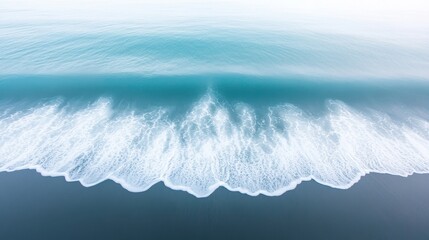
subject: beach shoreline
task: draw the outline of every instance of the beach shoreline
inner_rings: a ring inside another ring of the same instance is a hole
[[[302,183],[295,189],[277,197],[258,196],[254,197],[220,188],[207,198],[199,199],[185,192],[172,190],[159,183],[145,192],[131,193],[112,181],[106,181],[90,188],[85,188],[77,182],[70,183],[59,177],[44,177],[32,169],[0,174],[0,207],[0,231],[5,239],[138,239],[235,239],[239,238],[256,239],[427,239],[429,235],[429,190],[426,186],[429,179],[429,174],[415,174],[406,178],[383,174],[368,174],[348,190],[334,189],[311,181]]]

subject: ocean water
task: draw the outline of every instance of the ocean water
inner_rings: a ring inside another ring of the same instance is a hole
[[[173,189],[186,191],[196,197],[207,197],[220,187],[250,195],[281,195],[304,181],[312,180],[334,188],[347,189],[371,172],[403,176],[429,172],[429,20],[424,1],[414,0],[406,3],[396,0],[387,6],[366,1],[359,4],[330,0],[326,6],[316,2],[266,4],[256,1],[245,3],[240,1],[204,2],[187,1],[171,2],[131,1],[106,3],[98,0],[92,3],[45,0],[37,4],[26,1],[6,1],[0,4],[0,171],[35,169],[45,176],[64,176],[67,181],[78,181],[85,186],[92,186],[109,179],[121,184],[128,191],[141,192],[160,182]]]

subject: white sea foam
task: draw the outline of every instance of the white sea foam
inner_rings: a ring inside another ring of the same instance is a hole
[[[325,113],[318,117],[313,116],[295,106],[289,104],[271,107],[265,119],[260,119],[251,107],[244,104],[227,107],[217,101],[215,97],[207,95],[181,118],[172,118],[166,109],[160,108],[137,114],[130,111],[114,112],[110,99],[101,99],[78,110],[70,110],[59,101],[53,102],[24,111],[0,115],[0,171],[13,171],[21,169],[35,169],[47,176],[64,176],[69,181],[79,181],[85,186],[91,186],[107,179],[114,180],[130,191],[144,191],[161,180],[169,187],[186,191],[198,197],[208,196],[219,186],[251,195],[278,195],[296,187],[301,181],[313,179],[318,182],[336,188],[348,188],[367,173],[376,172],[405,176],[415,173],[429,172],[429,121],[413,116],[406,121],[395,121],[385,114],[375,111],[359,111],[339,101],[327,101]],[[3,114],[8,110],[2,109]]]

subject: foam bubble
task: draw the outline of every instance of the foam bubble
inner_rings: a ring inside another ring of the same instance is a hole
[[[116,181],[130,191],[144,191],[161,180],[169,187],[186,191],[198,197],[208,196],[219,186],[251,195],[278,195],[296,187],[302,181],[313,179],[318,182],[336,188],[348,188],[369,172],[387,173],[402,176],[429,171],[429,122],[424,118],[412,116],[405,120],[399,120],[379,111],[361,111],[342,102],[333,100],[326,102],[324,114],[315,116],[291,104],[270,107],[264,117],[259,116],[251,106],[241,103],[230,106],[221,103],[211,94],[207,94],[182,117],[172,117],[167,109],[159,108],[137,113],[130,109],[120,111],[112,107],[112,100],[104,98],[75,110],[58,100],[21,111],[12,111],[4,106],[0,115],[0,171],[13,171],[21,169],[35,169],[47,176],[64,176],[69,181],[79,181],[85,186],[91,186],[107,179]]]

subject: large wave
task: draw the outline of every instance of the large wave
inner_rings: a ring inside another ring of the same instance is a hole
[[[358,110],[339,100],[326,100],[322,113],[315,115],[292,104],[281,104],[266,108],[266,114],[258,115],[252,106],[244,103],[226,104],[209,92],[184,113],[173,117],[169,108],[159,107],[139,112],[132,108],[119,110],[114,108],[111,98],[101,98],[86,105],[75,108],[60,99],[51,100],[25,110],[17,111],[3,105],[0,120],[0,171],[14,171],[20,169],[36,169],[44,175],[53,176],[64,176],[69,181],[79,181],[85,186],[91,186],[107,179],[114,180],[130,191],[144,191],[157,182],[162,181],[171,188],[184,190],[198,197],[206,197],[220,186],[251,195],[278,195],[296,187],[302,181],[313,179],[318,182],[336,188],[349,188],[362,176],[371,172],[386,173],[404,176],[416,173],[429,172],[429,121],[422,117],[409,115],[404,118],[395,117],[374,109]]]

